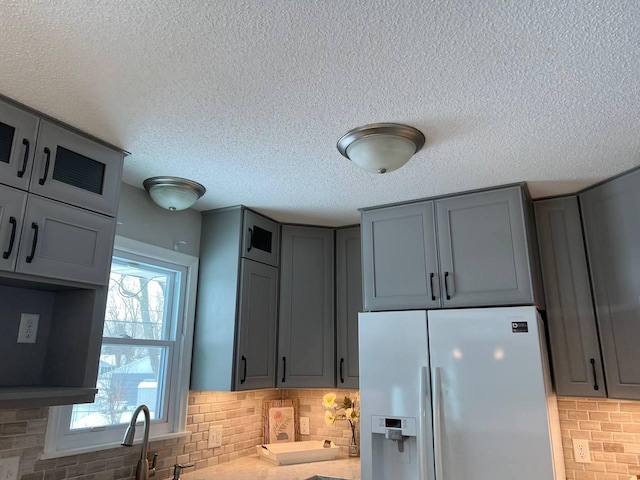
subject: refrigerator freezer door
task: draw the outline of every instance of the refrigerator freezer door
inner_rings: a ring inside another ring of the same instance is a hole
[[[426,311],[405,311],[401,312],[376,312],[359,314],[359,341],[361,416],[361,480],[433,480],[433,449],[431,427],[431,412],[429,394],[427,318]]]
[[[434,408],[434,439],[438,480],[457,480],[461,479],[488,480],[504,479],[535,480],[555,478],[544,370],[540,341],[538,316],[534,307],[503,308],[430,311],[428,315],[429,341],[434,403],[439,408]]]

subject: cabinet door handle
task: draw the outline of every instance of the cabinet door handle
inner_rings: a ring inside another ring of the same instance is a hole
[[[47,178],[50,165],[50,156],[51,152],[49,148],[45,146],[44,151],[46,158],[45,167],[43,177],[39,179],[39,183],[40,185],[44,185],[46,181]]]
[[[449,300],[451,299],[449,292],[449,287],[448,282],[449,272],[445,272],[444,277],[444,283],[445,287],[446,299]]]
[[[339,374],[340,372],[340,379],[341,383],[344,383],[343,366],[344,368],[344,358],[341,358],[340,363]]]
[[[12,230],[10,236],[9,246],[7,251],[6,251],[2,254],[3,259],[8,259],[12,252],[15,239],[15,237],[17,226],[17,221],[15,217],[11,216],[9,219],[9,222],[12,226]]]
[[[30,148],[30,144],[29,140],[25,138],[22,143],[25,145],[25,151],[23,159],[23,163],[21,168],[22,169],[17,172],[17,176],[21,178],[23,177],[27,166]]]
[[[241,384],[244,384],[246,380],[247,370],[247,360],[245,356],[242,356],[241,359],[243,363],[243,375],[240,381]]]
[[[282,383],[284,383],[286,379],[286,357],[283,356],[282,358],[283,362],[283,370]]]
[[[26,262],[31,264],[34,258],[38,239],[38,230],[39,228],[37,223],[33,222],[31,226],[34,231],[34,235],[33,238],[31,251],[30,255],[26,257]]]
[[[596,368],[595,363],[595,359],[591,357],[590,361],[592,368],[594,382],[593,387],[594,390],[597,391],[599,390],[599,386],[597,382]]]
[[[248,249],[247,247],[247,252],[251,251],[251,250],[253,246],[253,230],[252,228],[248,228],[249,236],[250,234]]]
[[[429,279],[430,285],[431,296],[431,300],[434,301],[436,300],[433,284],[434,273],[430,273]]]

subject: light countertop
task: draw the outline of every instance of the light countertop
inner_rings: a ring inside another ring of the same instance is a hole
[[[277,466],[260,458],[256,455],[252,455],[205,469],[189,473],[187,469],[180,478],[187,480],[251,480],[255,479],[268,480],[304,480],[315,475],[320,475],[351,480],[360,480],[360,458],[341,459],[329,461],[306,463],[282,466]]]

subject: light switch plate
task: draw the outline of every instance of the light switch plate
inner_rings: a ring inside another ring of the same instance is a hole
[[[309,417],[300,417],[300,434],[303,435],[309,435],[310,433],[309,428],[310,430],[309,423]]]
[[[20,323],[18,336],[17,343],[36,343],[39,320],[40,315],[36,314],[22,313]]]
[[[20,457],[9,457],[11,458],[0,459],[0,480],[17,480]]]

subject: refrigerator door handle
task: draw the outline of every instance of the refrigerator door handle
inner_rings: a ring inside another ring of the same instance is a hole
[[[418,463],[419,461],[419,478],[422,479],[427,480],[428,472],[428,463],[426,439],[428,434],[427,429],[427,418],[426,420],[427,409],[428,393],[427,388],[428,384],[427,379],[427,367],[423,365],[420,369],[419,389],[420,387],[419,412],[419,432],[417,446],[419,454]]]
[[[443,471],[441,421],[442,411],[441,373],[441,369],[438,367],[432,367],[432,384],[433,407],[434,407],[433,414],[434,450],[435,458],[435,469],[436,479],[443,480],[445,479]]]

